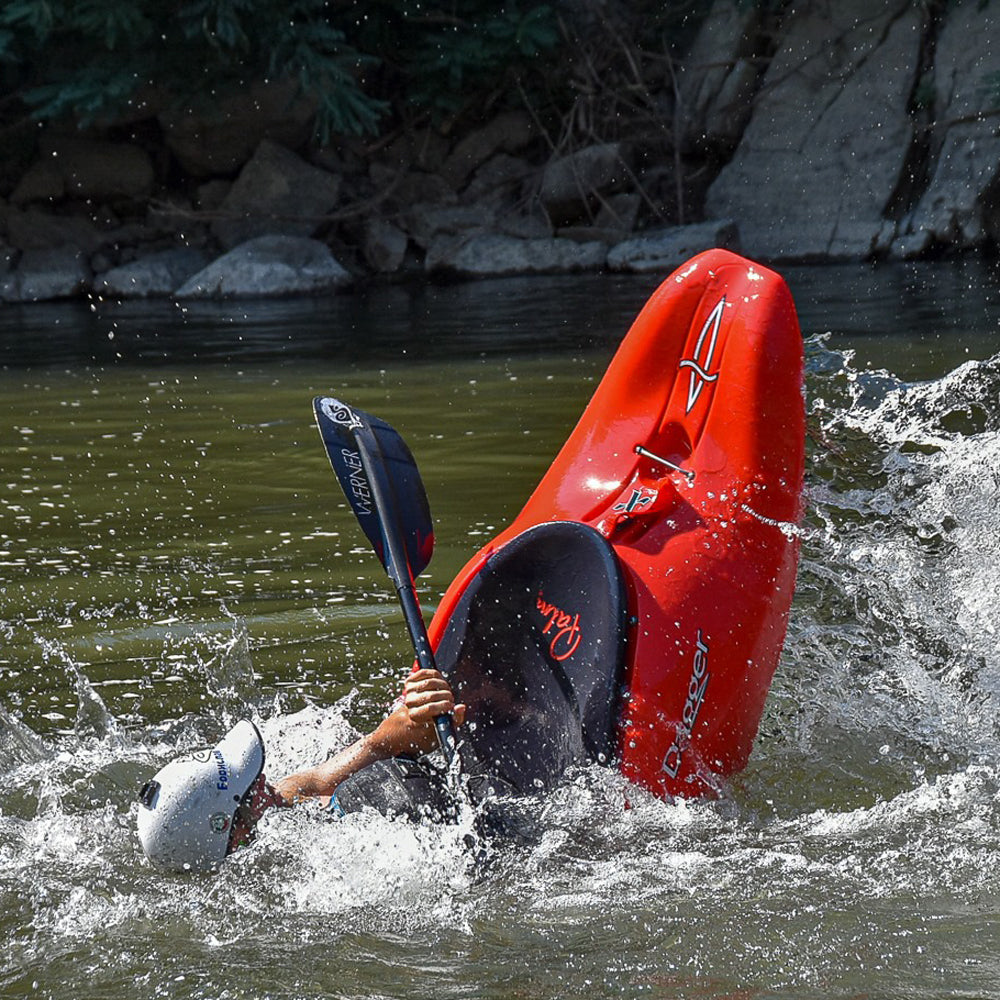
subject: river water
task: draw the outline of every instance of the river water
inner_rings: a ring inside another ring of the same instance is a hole
[[[365,816],[330,825],[307,809],[282,812],[214,878],[163,877],[144,864],[133,832],[139,784],[176,753],[204,745],[242,715],[261,722],[273,775],[321,756],[379,718],[409,665],[409,648],[388,583],[345,507],[311,423],[310,397],[329,392],[389,419],[407,438],[427,483],[438,543],[419,592],[428,612],[467,556],[514,515],[567,433],[655,280],[585,276],[376,291],[330,301],[201,306],[92,303],[2,309],[0,328],[0,996],[70,998],[485,997],[1000,997],[1000,676],[996,616],[1000,530],[1000,275],[972,262],[787,270],[807,341],[808,507],[793,618],[753,759],[719,801],[669,804],[634,795],[626,812],[623,781],[605,770],[584,771],[540,807],[535,841],[472,858],[458,829],[413,827]]]

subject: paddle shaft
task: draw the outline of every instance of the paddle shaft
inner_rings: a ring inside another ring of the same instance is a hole
[[[383,531],[385,567],[394,584],[419,665],[425,669],[437,669],[426,628],[416,595],[412,575],[399,532],[399,527],[390,513],[394,508],[386,495],[379,464],[373,459],[366,442],[359,435],[357,441],[360,456],[367,476],[375,507],[380,512]],[[435,725],[440,745],[450,766],[454,760],[456,743],[451,713],[435,717]]]

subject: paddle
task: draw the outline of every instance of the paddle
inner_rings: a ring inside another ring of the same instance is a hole
[[[351,507],[396,589],[420,667],[435,670],[435,661],[414,588],[414,580],[428,566],[433,550],[433,526],[426,494],[416,464],[402,437],[387,422],[330,397],[316,397],[313,402],[315,417],[328,458]],[[455,738],[451,714],[435,718],[438,739],[450,766],[455,759]]]

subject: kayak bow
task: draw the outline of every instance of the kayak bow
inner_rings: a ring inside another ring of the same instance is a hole
[[[583,740],[548,738],[556,766],[573,757],[614,757],[625,777],[661,796],[706,794],[718,790],[719,778],[741,769],[748,759],[784,640],[795,580],[804,460],[803,349],[791,294],[780,275],[727,251],[713,250],[694,257],[664,281],[641,311],[572,433],[514,522],[474,556],[446,591],[428,631],[440,665],[474,715],[475,688],[487,678],[522,693],[520,728],[557,696],[527,697],[525,690],[541,685],[561,690]],[[530,742],[550,731],[548,722],[523,739],[522,757],[531,757]],[[499,621],[519,623],[514,631]]]

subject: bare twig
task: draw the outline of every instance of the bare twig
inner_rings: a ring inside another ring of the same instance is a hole
[[[185,208],[162,200],[150,200],[150,210],[156,213],[196,221],[210,222],[215,221],[233,221],[255,217],[291,222],[311,222],[318,225],[325,223],[339,223],[370,214],[392,195],[409,169],[405,166],[398,170],[390,183],[382,190],[372,197],[354,202],[340,210],[320,215],[311,215],[260,213],[253,215],[244,211],[206,210]]]

